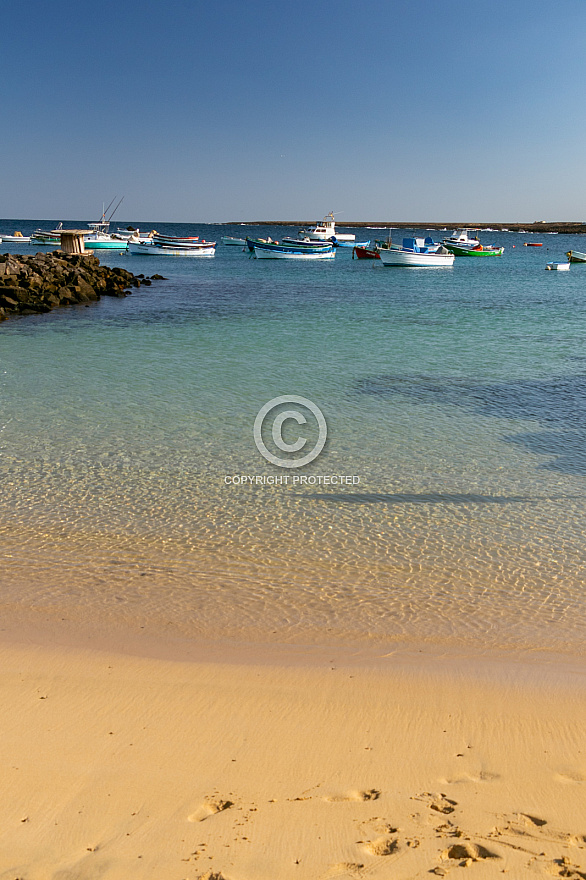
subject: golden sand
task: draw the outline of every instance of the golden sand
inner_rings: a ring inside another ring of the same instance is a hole
[[[3,642],[1,649],[0,701],[2,724],[0,823],[0,880],[194,880],[201,877],[231,880],[326,880],[330,878],[373,878],[407,880],[452,874],[483,878],[586,877],[586,678],[579,662],[564,669],[553,664],[475,663],[413,655],[371,658],[369,662],[317,652],[298,653],[292,662],[253,655],[220,657],[219,647],[212,662],[129,656],[118,652]]]

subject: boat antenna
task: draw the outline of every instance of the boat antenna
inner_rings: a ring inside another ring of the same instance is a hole
[[[110,208],[116,198],[116,196],[114,196],[114,197],[111,201],[106,209],[104,211],[104,206],[103,209],[102,216],[101,220],[104,221],[105,220],[105,216],[107,212]]]
[[[110,215],[107,222],[111,221],[116,211],[117,211],[124,199],[124,195],[119,201],[114,209]],[[109,208],[114,200],[114,198],[108,207]]]

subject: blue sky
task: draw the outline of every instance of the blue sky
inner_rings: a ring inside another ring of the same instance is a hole
[[[2,115],[0,216],[17,218],[92,219],[115,194],[126,198],[117,216],[127,220],[213,221],[318,218],[330,210],[341,212],[338,219],[479,221],[586,220],[586,114],[581,112],[586,70],[586,0],[498,0],[481,4],[449,4],[426,0],[271,2],[122,0],[93,3],[32,0],[4,5],[2,21]]]

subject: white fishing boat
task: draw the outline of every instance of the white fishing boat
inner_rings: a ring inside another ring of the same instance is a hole
[[[124,197],[121,198],[114,209],[106,219],[106,215],[114,202],[116,197],[114,197],[106,209],[103,209],[100,221],[88,223],[89,231],[84,237],[84,245],[86,249],[107,249],[126,250],[127,246],[126,241],[112,235],[109,231],[110,222],[124,199]]]
[[[294,244],[287,244],[276,242],[264,242],[260,240],[255,240],[247,239],[246,242],[249,248],[253,250],[255,259],[256,258],[306,260],[331,259],[335,258],[335,249],[332,243],[327,242],[323,242],[322,246],[317,245],[312,247],[302,246]]]
[[[560,262],[550,262],[546,264],[546,270],[569,271],[571,263],[569,262],[564,263]]]
[[[311,240],[308,238],[298,238],[296,239],[288,237],[283,237],[280,242],[281,245],[313,251],[317,250],[321,250],[329,246],[330,242]],[[331,244],[335,245],[333,242]]]
[[[407,267],[429,267],[452,266],[456,256],[440,243],[435,242],[430,238],[423,239],[419,238],[404,238],[402,245],[392,245],[388,248],[378,251],[382,265],[396,267],[400,266]]]
[[[566,254],[568,258],[569,262],[586,263],[586,254],[584,253],[573,250],[569,250]]]
[[[60,222],[56,229],[50,231],[46,230],[38,229],[33,232],[30,237],[30,243],[33,244],[43,246],[49,246],[60,245],[60,233],[62,229],[62,222]]]
[[[154,232],[149,243],[131,239],[128,243],[130,253],[138,255],[148,255],[182,257],[214,256],[215,252],[216,242],[208,242],[197,237],[182,238],[161,235]]]
[[[12,235],[6,234],[0,234],[0,241],[9,243],[13,243],[26,244],[30,243],[30,236],[23,236],[20,231],[15,231]]]
[[[141,238],[140,231],[138,228],[131,227],[127,227],[126,229],[117,228],[116,232],[110,233],[113,238],[127,241],[131,238]]]
[[[102,220],[94,223],[87,223],[90,231],[84,238],[84,245],[86,249],[107,249],[126,250],[128,246],[128,240],[115,237],[109,233],[109,221]]]
[[[494,245],[482,245],[477,236],[470,238],[467,233],[478,232],[478,229],[464,228],[456,231],[451,236],[443,240],[443,245],[449,250],[457,256],[481,257],[492,256],[502,256],[505,247]]]
[[[477,236],[469,237],[469,233],[476,233],[480,230],[469,228],[464,228],[454,231],[450,237],[443,239],[444,246],[449,247],[452,245],[459,248],[472,249],[480,247],[480,242]]]
[[[223,236],[221,239],[223,245],[238,246],[242,247],[246,245],[245,239],[234,237],[227,236]]]
[[[321,222],[312,227],[308,231],[300,230],[299,234],[312,240],[328,241],[335,237],[338,241],[355,242],[355,235],[346,233],[337,233],[335,227],[335,217],[333,212],[330,212]]]

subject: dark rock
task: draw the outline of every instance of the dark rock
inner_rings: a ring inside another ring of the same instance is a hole
[[[66,255],[59,251],[40,253],[30,256],[10,254],[0,255],[0,322],[13,314],[24,315],[42,313],[59,306],[75,304],[89,304],[104,295],[122,298],[130,294],[132,286],[140,286],[140,279],[124,268],[101,266],[97,257],[92,254]],[[150,285],[152,281],[143,277],[144,283]]]

